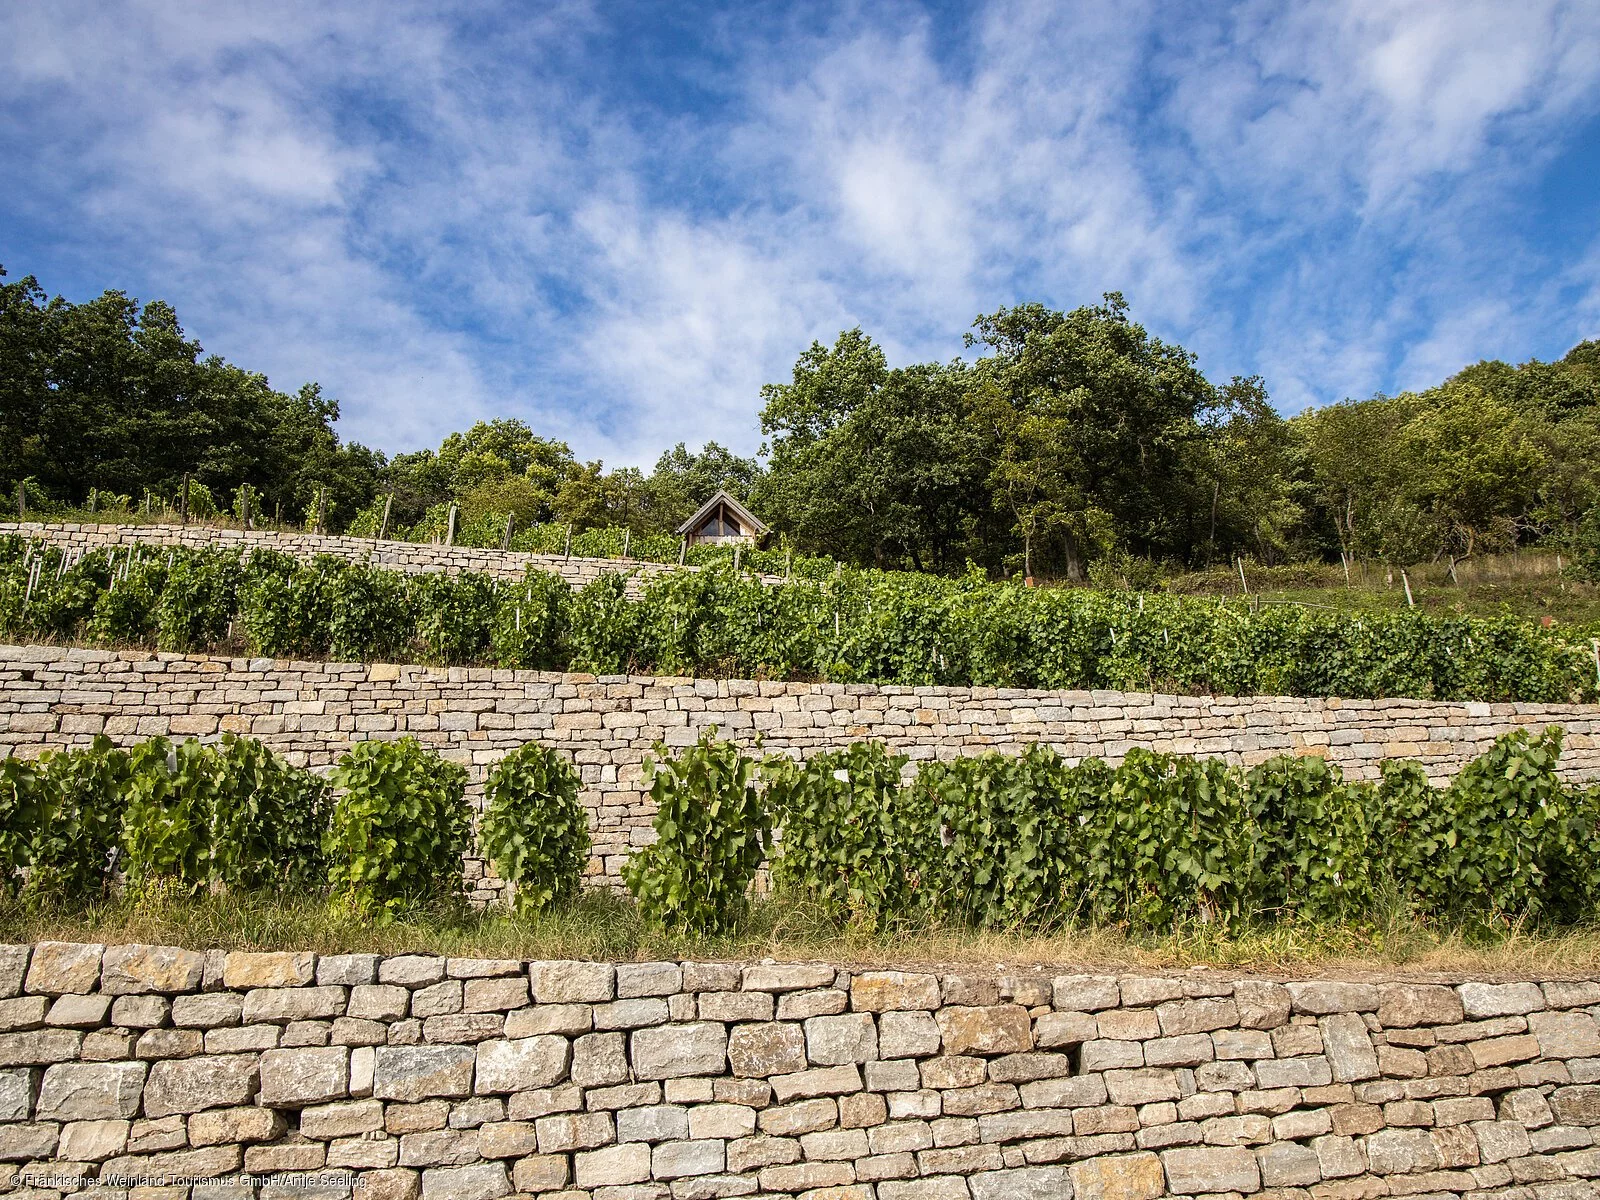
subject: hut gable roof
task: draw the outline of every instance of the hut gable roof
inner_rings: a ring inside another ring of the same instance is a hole
[[[738,517],[742,525],[747,526],[751,533],[758,537],[768,532],[768,527],[725,490],[719,490],[692,515],[676,529],[676,534],[687,535],[693,530],[720,505],[724,505]]]

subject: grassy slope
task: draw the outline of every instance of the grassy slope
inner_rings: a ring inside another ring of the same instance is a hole
[[[502,913],[437,912],[382,924],[314,902],[261,897],[120,901],[85,911],[47,913],[0,908],[0,940],[18,942],[43,939],[170,944],[201,948],[440,953],[461,956],[638,960],[729,959],[827,960],[865,966],[930,964],[977,969],[1038,969],[1163,970],[1203,967],[1276,973],[1445,975],[1561,978],[1600,972],[1600,931],[1469,930],[1428,925],[1398,913],[1366,926],[1317,926],[1282,923],[1228,936],[1206,925],[1164,935],[1133,935],[1114,929],[1084,929],[1037,935],[944,928],[873,931],[839,925],[794,902],[757,901],[738,931],[719,937],[669,936],[644,925],[630,901],[594,891],[575,906],[551,916],[519,918]]]
[[[1557,626],[1600,624],[1600,585],[1575,582],[1558,573],[1556,555],[1532,551],[1458,564],[1456,581],[1449,578],[1447,563],[1425,564],[1405,569],[1417,608],[1442,615],[1496,616],[1507,614],[1533,620],[1550,617]],[[1376,563],[1353,564],[1349,584],[1339,564],[1303,564],[1273,568],[1245,564],[1245,573],[1252,593],[1265,601],[1285,601],[1318,605],[1349,612],[1393,612],[1408,606],[1401,572]],[[1166,586],[1177,594],[1241,596],[1241,584],[1237,568],[1219,568],[1171,577]]]

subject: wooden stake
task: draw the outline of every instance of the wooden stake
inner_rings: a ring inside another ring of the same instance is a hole
[[[681,540],[680,547],[680,552],[678,562],[678,566],[684,566],[686,559],[687,539],[686,537]]]
[[[26,520],[26,488],[25,481],[19,481],[17,485],[17,508],[19,520]]]
[[[186,525],[188,518],[190,474],[185,472],[182,478],[182,492],[180,500],[180,524]]]
[[[1351,587],[1351,582],[1348,556],[1344,550],[1341,550],[1341,557],[1347,590]]]
[[[512,535],[514,524],[514,514],[508,514],[502,541],[502,551],[509,551],[511,544]]]
[[[316,516],[316,527],[315,532],[320,535],[326,533],[327,494],[328,488],[324,486],[319,489]]]
[[[378,541],[384,539],[387,535],[394,495],[394,489],[392,485],[386,498],[380,527],[376,536]]]
[[[624,541],[622,553],[622,557],[627,560],[630,556],[631,540],[631,527],[625,527],[624,534]]]
[[[1241,556],[1236,558],[1236,561],[1244,595],[1249,596],[1249,591]]]
[[[1407,602],[1409,607],[1415,607],[1415,602],[1409,584],[1407,573],[1402,568],[1401,575]]]
[[[568,521],[565,531],[564,557],[570,558],[571,553],[572,531],[572,523]]]
[[[458,507],[455,503],[451,503],[448,512],[446,537],[445,546],[453,546],[457,523]]]

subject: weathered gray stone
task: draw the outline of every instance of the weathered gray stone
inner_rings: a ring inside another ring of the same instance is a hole
[[[804,1070],[807,1065],[805,1035],[800,1025],[785,1023],[762,1023],[735,1026],[727,1038],[727,1057],[732,1070],[737,1076],[762,1078]]]
[[[340,1101],[303,1109],[300,1114],[299,1127],[302,1136],[318,1140],[329,1140],[341,1137],[354,1137],[384,1129],[384,1115],[382,1101],[370,1099]]]
[[[322,986],[350,986],[374,984],[377,980],[378,967],[381,960],[379,955],[363,953],[349,953],[334,955],[322,955],[316,963],[316,983]]]
[[[31,947],[27,945],[13,944],[0,945],[0,999],[6,999],[17,996],[22,992]]]
[[[973,1200],[1060,1200],[1070,1194],[1071,1184],[1064,1166],[1039,1166],[980,1172],[971,1176],[968,1181]]]
[[[534,1001],[538,1003],[592,1003],[612,1000],[615,996],[616,970],[612,964],[574,961],[533,962],[529,967]]]
[[[641,1029],[631,1033],[630,1056],[635,1076],[640,1079],[668,1079],[702,1075],[715,1075],[724,1072],[727,1060],[727,1033],[720,1023],[699,1022]]]
[[[503,1163],[496,1161],[462,1166],[433,1168],[422,1171],[421,1184],[421,1200],[494,1200],[511,1192],[511,1182]]]
[[[242,1018],[242,997],[234,993],[223,992],[194,995],[180,995],[173,999],[171,1009],[172,1022],[177,1026],[207,1029],[240,1025]]]
[[[434,1097],[464,1097],[472,1093],[476,1049],[471,1046],[430,1045],[426,1046],[384,1046],[376,1049],[373,1095],[381,1099],[415,1102]]]
[[[626,1048],[626,1034],[619,1032],[605,1032],[582,1036],[573,1041],[570,1074],[573,1083],[585,1088],[591,1088],[626,1083],[630,1077]]]
[[[1533,1012],[1528,1016],[1528,1031],[1537,1039],[1542,1054],[1548,1058],[1580,1058],[1600,1056],[1600,1031],[1594,1017],[1587,1012],[1569,1011]]]
[[[33,1096],[32,1072],[24,1069],[0,1070],[0,1122],[26,1121],[30,1114]]]
[[[1380,1074],[1378,1060],[1364,1020],[1358,1013],[1340,1013],[1322,1017],[1319,1021],[1326,1058],[1331,1068],[1333,1080],[1339,1082],[1353,1082],[1375,1078]]]
[[[110,1016],[112,1025],[134,1029],[158,1028],[165,1024],[170,1014],[171,1003],[164,995],[124,995],[116,998],[112,1006]]]
[[[1176,1193],[1188,1195],[1233,1192],[1249,1194],[1261,1189],[1261,1175],[1255,1154],[1246,1147],[1180,1147],[1162,1152],[1161,1157],[1170,1189]]]
[[[950,1054],[997,1054],[1016,1053],[1032,1049],[1031,1023],[1027,1010],[1018,1004],[979,1007],[949,1007],[938,1010],[936,1017],[945,1051]]]
[[[282,1135],[286,1124],[281,1114],[267,1108],[251,1107],[204,1110],[190,1117],[187,1125],[188,1141],[193,1146],[198,1147],[236,1143],[256,1143],[272,1141]]]
[[[1089,1042],[1098,1039],[1098,1021],[1093,1015],[1081,1012],[1059,1012],[1040,1015],[1037,1019],[1035,1032],[1037,1044],[1042,1048],[1052,1048]]]
[[[102,956],[105,948],[103,944],[91,944],[45,941],[36,944],[33,949],[26,978],[26,989],[29,993],[52,995],[71,993],[83,994],[94,991],[99,979]]]
[[[725,1143],[719,1140],[687,1140],[657,1144],[652,1150],[652,1172],[655,1179],[668,1180],[718,1173],[725,1169]]]
[[[157,1062],[151,1067],[144,1097],[144,1110],[147,1117],[163,1117],[173,1114],[194,1113],[210,1108],[236,1106],[248,1103],[256,1091],[259,1064],[253,1055],[208,1055],[203,1057]]]
[[[1238,1007],[1232,999],[1195,999],[1168,1002],[1158,1006],[1155,1011],[1160,1023],[1161,1034],[1170,1037],[1202,1033],[1236,1026],[1239,1020]]]
[[[53,1156],[59,1137],[60,1126],[52,1122],[30,1124],[22,1123],[0,1126],[0,1162],[19,1162],[48,1160]],[[45,1195],[56,1195],[52,1192]]]
[[[1443,1166],[1443,1161],[1433,1140],[1426,1129],[1404,1128],[1391,1128],[1378,1131],[1366,1138],[1364,1147],[1370,1171],[1380,1175],[1405,1174],[1436,1170]]]
[[[1285,985],[1292,999],[1294,1011],[1314,1015],[1324,1015],[1346,1012],[1376,1012],[1380,1003],[1379,990],[1373,985],[1328,981],[1292,982]]]
[[[1305,1187],[1320,1183],[1322,1176],[1319,1160],[1315,1151],[1309,1147],[1291,1142],[1280,1142],[1260,1148],[1257,1153],[1261,1182],[1266,1188]]]
[[[879,1057],[877,1032],[872,1014],[867,1011],[833,1016],[814,1017],[805,1022],[807,1056],[813,1065],[826,1066],[872,1061]]]
[[[349,1075],[349,1049],[342,1046],[328,1046],[269,1050],[262,1055],[260,1066],[260,1104],[275,1108],[300,1108],[341,1099],[348,1095]]]
[[[1241,980],[1234,984],[1234,999],[1240,1013],[1240,1027],[1247,1029],[1267,1030],[1277,1028],[1288,1020],[1293,1003],[1291,993],[1282,985],[1265,981]]]
[[[1108,976],[1067,975],[1055,977],[1052,982],[1052,1003],[1057,1010],[1071,1012],[1087,1012],[1115,1008],[1120,1002],[1120,991],[1116,978]]]
[[[515,1040],[502,1039],[485,1041],[477,1046],[475,1091],[480,1095],[516,1092],[552,1086],[567,1077],[570,1058],[570,1046],[566,1039],[551,1034]]]
[[[105,1023],[113,998],[104,994],[82,995],[67,994],[57,997],[50,1006],[45,1023],[52,1026],[78,1028],[96,1028]]]
[[[936,1021],[930,1013],[923,1011],[902,1011],[892,1010],[883,1013],[878,1019],[878,1051],[885,1058],[920,1057],[939,1053],[941,1044],[940,1034]]]
[[[245,993],[241,1009],[241,1019],[245,1024],[274,1023],[332,1018],[343,1014],[346,1000],[345,989],[341,987],[302,986],[258,988]],[[308,963],[305,968],[308,972],[312,969]]]
[[[1462,984],[1457,988],[1467,1018],[1473,1020],[1509,1015],[1526,1014],[1544,1009],[1546,1005],[1542,991],[1536,983],[1491,984],[1474,982]]]
[[[537,1139],[541,1153],[560,1153],[600,1147],[615,1142],[614,1121],[611,1113],[594,1113],[553,1115],[536,1120]]]
[[[425,987],[439,982],[445,977],[446,959],[430,955],[399,955],[381,960],[378,969],[378,982],[412,988]]]
[[[893,971],[869,971],[853,976],[850,987],[851,1006],[859,1012],[882,1012],[896,1010],[918,1010],[931,1011],[939,1008],[942,999],[938,977],[934,975]]]
[[[144,1063],[122,1062],[118,1063],[65,1063],[51,1066],[44,1074],[37,1105],[37,1119],[44,1121],[86,1121],[130,1118],[138,1112],[145,1081],[146,1067]]]
[[[1411,985],[1393,984],[1380,987],[1379,1022],[1384,1028],[1396,1028],[1460,1023],[1464,1018],[1464,1010],[1460,997],[1454,989],[1436,985]]]

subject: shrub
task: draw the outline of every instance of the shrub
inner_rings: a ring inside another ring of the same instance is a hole
[[[40,771],[35,764],[9,754],[0,761],[0,896],[12,896],[23,883],[23,872],[31,862],[32,840],[43,819],[45,803],[45,790]]]
[[[714,740],[715,729],[704,732],[697,744],[670,758],[664,745],[656,746],[656,756],[645,760],[645,775],[658,810],[653,822],[658,841],[632,855],[623,870],[624,881],[646,920],[664,929],[696,933],[715,932],[729,928],[742,912],[748,887],[771,845],[771,823],[757,790],[758,762],[744,755],[735,743]]]
[[[570,621],[571,669],[603,675],[614,675],[626,673],[632,664],[632,652],[637,640],[638,619],[635,604],[627,598],[624,577],[608,573],[599,577],[579,591],[572,601]]]
[[[27,893],[36,898],[49,897],[75,902],[105,894],[117,863],[122,809],[129,782],[129,755],[115,747],[105,735],[98,735],[89,747],[48,753],[39,758],[41,789],[36,823],[29,838]]]
[[[226,635],[235,611],[240,572],[237,557],[219,552],[182,551],[175,556],[166,576],[155,611],[159,647],[164,650],[186,652],[203,649],[222,641]]]
[[[361,562],[334,576],[329,585],[329,654],[337,661],[397,660],[404,657],[414,621],[410,596],[404,577],[396,572],[374,568]]]
[[[523,581],[501,588],[491,639],[494,662],[500,667],[558,671],[566,663],[569,652],[567,640],[572,598],[570,588],[559,575],[529,567]]]
[[[1279,756],[1251,770],[1245,780],[1246,805],[1257,831],[1260,853],[1257,909],[1276,914],[1295,913],[1315,919],[1339,919],[1369,910],[1374,898],[1371,863],[1382,850],[1372,842],[1375,796],[1372,786],[1345,782],[1338,768],[1315,756]]]
[[[464,800],[466,770],[424,750],[416,740],[408,737],[395,742],[369,741],[356,744],[329,775],[339,792],[324,845],[333,892],[360,909],[389,911],[458,894],[463,858],[469,839],[469,812]]]
[[[481,661],[488,647],[496,609],[496,582],[487,575],[469,572],[458,574],[435,572],[412,577],[409,592],[420,648],[426,661],[451,664]]]
[[[908,907],[909,873],[924,865],[907,861],[905,819],[900,804],[900,771],[908,759],[889,753],[881,742],[864,742],[802,761],[775,755],[763,765],[768,809],[781,832],[770,872],[774,891],[798,893],[815,899],[830,911],[873,926]]]
[[[489,775],[486,786],[487,805],[480,830],[481,847],[501,878],[515,885],[515,904],[519,911],[545,911],[577,894],[588,859],[590,844],[586,812],[578,799],[580,780],[571,763],[557,751],[530,742],[500,761]]]

